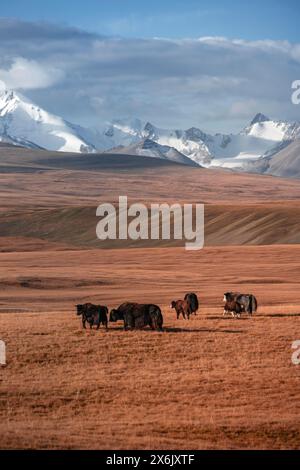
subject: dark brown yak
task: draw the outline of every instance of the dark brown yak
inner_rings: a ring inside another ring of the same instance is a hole
[[[227,300],[225,303],[224,307],[223,316],[230,313],[233,317],[236,316],[240,317],[243,310],[240,304],[238,303],[234,300]]]
[[[136,329],[143,328],[149,325],[152,330],[158,330],[162,331],[163,319],[162,315],[161,310],[157,305],[151,304],[142,304],[126,302],[121,305],[116,309],[111,310],[110,315],[110,322],[115,322],[119,320],[124,320],[124,330],[132,329]]]
[[[238,304],[237,310],[241,310],[239,312],[235,312],[239,315],[244,312],[251,315],[257,311],[258,305],[257,300],[255,296],[251,294],[243,294],[236,292],[228,292],[224,294],[224,299],[225,304],[224,311],[223,315],[230,312],[230,309],[226,307],[232,302]]]
[[[172,301],[170,305],[170,308],[175,309],[177,315],[177,319],[179,319],[181,313],[184,319],[187,317],[189,319],[191,312],[189,304],[187,300],[178,300],[176,301]]]
[[[105,325],[106,331],[108,328],[108,307],[99,305],[94,305],[90,303],[85,304],[80,304],[76,306],[77,310],[77,315],[82,315],[82,322],[83,328],[86,328],[86,321],[90,326],[90,330],[95,324],[99,330],[100,324]]]

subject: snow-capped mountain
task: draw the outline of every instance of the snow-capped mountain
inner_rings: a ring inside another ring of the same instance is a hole
[[[110,153],[114,153],[144,156],[161,159],[168,160],[174,162],[191,166],[200,166],[192,160],[178,151],[174,148],[166,145],[162,145],[148,138],[144,138],[126,147],[124,146],[119,146],[110,150]]]
[[[255,161],[262,156],[269,154],[274,154],[279,151],[283,143],[287,141],[293,140],[300,135],[300,123],[296,124],[271,120],[259,112],[251,122],[249,126],[245,127],[239,134],[230,135],[222,137],[222,143],[220,144],[219,135],[215,136],[213,144],[210,146],[210,150],[214,156],[212,163],[213,166],[220,166],[232,168],[244,168],[249,163]]]
[[[270,160],[292,142],[300,138],[300,123],[291,123],[283,121],[275,121],[260,113],[240,132],[236,134],[209,134],[196,127],[192,127],[186,130],[172,130],[156,127],[151,123],[137,119],[121,120],[115,120],[100,129],[87,129],[69,122],[42,109],[20,94],[8,89],[0,89],[0,141],[32,148],[43,148],[50,150],[87,153],[99,151],[108,151],[112,149],[118,153],[130,153],[136,155],[167,159],[181,163],[192,165],[196,164],[207,167],[222,167],[250,171],[263,168],[266,162],[271,165]],[[261,161],[261,157],[269,159]],[[259,160],[258,164],[254,165]]]
[[[0,140],[6,142],[33,148],[37,147],[52,150],[76,152],[91,152],[95,151],[95,145],[86,138],[92,132],[70,123],[59,117],[49,113],[37,106],[29,100],[14,91],[5,89],[0,91]]]
[[[116,120],[112,122],[108,129],[110,135],[116,146],[123,145],[127,147],[144,139],[149,139],[163,146],[171,147],[195,162],[199,164],[209,164],[211,160],[211,156],[205,142],[209,136],[196,128],[192,128],[186,131],[178,130],[169,130],[156,127],[149,122],[143,122],[138,119],[128,121],[124,121]]]
[[[195,162],[207,167],[245,168],[249,162],[255,161],[260,157],[277,153],[282,147],[300,136],[300,123],[291,123],[280,121],[273,121],[259,112],[254,118],[249,125],[237,134],[222,134],[210,135],[195,127],[185,130],[167,130],[156,127],[149,122],[143,123],[138,120],[128,122],[116,121],[112,122],[109,131],[111,137],[117,145],[128,145],[128,140],[134,143],[145,138],[148,138],[162,145],[172,147]]]

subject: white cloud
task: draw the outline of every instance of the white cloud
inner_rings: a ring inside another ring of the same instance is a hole
[[[7,87],[15,89],[25,89],[23,90],[46,88],[56,83],[62,79],[64,75],[62,71],[52,66],[40,64],[34,60],[26,59],[22,57],[17,57],[12,60],[11,66],[7,69],[0,69],[0,80],[5,83]]]
[[[164,127],[186,128],[194,125],[210,131],[240,130],[257,111],[279,119],[300,119],[299,108],[291,104],[291,83],[300,78],[300,44],[263,39],[259,41],[250,41],[220,37],[204,37],[196,39],[130,39],[106,37],[70,28],[42,23],[28,23],[0,19],[0,78],[11,87],[27,89],[28,96],[42,106],[70,120],[87,125],[98,125],[110,119],[126,116],[139,117]]]
[[[0,91],[2,91],[6,89],[6,85],[1,79],[0,81]]]
[[[293,59],[299,62],[300,62],[300,45],[298,44],[294,46],[293,46],[291,50],[291,55]]]
[[[247,118],[249,115],[249,113],[253,114],[257,113],[260,108],[263,105],[257,101],[253,99],[248,99],[250,100],[245,100],[237,101],[233,102],[229,110],[229,115],[234,118]]]

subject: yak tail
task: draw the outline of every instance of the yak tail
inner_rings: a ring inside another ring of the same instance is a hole
[[[256,312],[258,307],[257,301],[254,295],[250,295],[250,303],[249,308],[250,312],[249,313],[251,314]]]

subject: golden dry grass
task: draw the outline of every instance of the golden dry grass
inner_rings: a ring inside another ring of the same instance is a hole
[[[0,336],[7,344],[7,366],[0,369],[0,448],[190,449],[233,448],[300,448],[300,406],[299,399],[300,369],[291,362],[291,343],[300,337],[300,245],[291,245],[299,242],[300,187],[298,181],[162,164],[154,159],[143,160],[134,158],[120,162],[96,156],[91,169],[87,159],[77,156],[3,148],[0,152]],[[198,252],[187,252],[182,248],[144,247],[115,249],[108,243],[103,251],[95,238],[96,208],[99,203],[116,201],[119,195],[127,195],[131,201],[152,202],[206,202],[206,248]],[[156,303],[162,307],[166,330],[162,333],[148,331],[123,332],[121,324],[111,325],[109,332],[82,330],[74,304],[89,301],[115,307],[125,300]],[[235,319],[222,317],[222,293],[230,290],[253,292],[259,300],[259,313],[252,318]],[[168,308],[170,300],[182,298],[186,291],[197,291],[201,301],[200,314],[189,321],[175,320],[175,313]]]
[[[157,449],[260,448],[300,448],[299,368],[291,363],[291,342],[300,338],[299,246],[245,247],[209,248],[192,255],[181,249],[164,249],[23,253],[1,253],[0,311],[1,336],[7,343],[7,367],[1,369],[0,396],[0,435],[2,448],[119,448]],[[165,331],[161,333],[149,331],[123,332],[121,324],[111,324],[109,332],[82,330],[73,305],[87,299],[115,306],[125,299],[158,302],[162,307],[165,320]],[[222,317],[222,294],[229,286],[241,290],[245,288],[256,293],[260,303],[259,313],[254,318],[231,319]],[[189,288],[198,292],[202,302],[200,314],[189,321],[177,320],[168,306],[172,298],[179,298]]]

